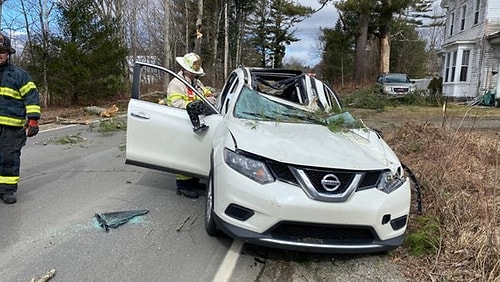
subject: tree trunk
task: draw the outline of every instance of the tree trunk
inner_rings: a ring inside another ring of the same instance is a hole
[[[379,33],[379,48],[380,56],[379,73],[388,73],[390,70],[390,41],[391,31],[390,26],[392,19],[392,15],[395,10],[393,4],[392,0],[383,0],[382,5],[380,17]]]
[[[2,16],[2,12],[3,2],[6,0],[0,0],[0,29],[1,31]]]
[[[225,30],[224,39],[225,37],[224,48],[224,79],[226,79],[228,75],[228,71],[229,53],[229,33],[228,4],[226,0],[224,6],[225,19],[224,26]]]
[[[189,20],[190,16],[189,11],[189,1],[185,1],[184,4],[185,2],[185,53],[189,53]]]
[[[357,37],[355,56],[355,64],[354,81],[357,85],[361,85],[365,82],[367,75],[368,64],[367,55],[367,49],[368,27],[368,16],[364,14],[359,14],[359,31]]]
[[[132,5],[130,13],[131,13],[130,17],[131,21],[127,24],[129,24],[130,35],[131,53],[134,62],[137,60],[138,56],[138,28],[137,24],[138,24],[137,18],[138,8],[138,2],[134,1],[131,1],[130,5]]]
[[[212,64],[211,83],[213,86],[217,85],[218,75],[217,77],[218,72],[217,71],[220,65],[220,63],[218,59],[219,47],[219,37],[214,35],[213,40],[212,62]],[[221,27],[221,23],[223,19],[226,15],[225,16],[223,7],[224,8],[226,4],[224,4],[224,6],[214,11],[214,16],[215,16],[217,20],[215,22],[214,30],[218,31]]]
[[[196,34],[195,41],[194,52],[200,55],[201,55],[201,46],[203,34],[202,32],[202,28],[203,8],[203,0],[198,0],[198,11],[196,23]]]
[[[41,63],[42,67],[43,87],[42,85],[43,93],[41,103],[42,106],[47,107],[50,103],[51,98],[49,89],[48,74],[47,66],[48,56],[47,52],[49,44],[49,30],[48,23],[49,15],[50,11],[45,11],[44,6],[41,0],[38,1],[39,9],[39,19],[42,33],[41,37],[42,45],[43,59]],[[28,47],[29,47],[32,60],[34,60],[34,56],[32,44],[32,38],[28,23],[27,12],[25,8],[24,1],[21,1],[21,4],[26,24],[26,31],[28,39]]]
[[[164,0],[164,8],[165,6],[163,22],[164,34],[164,50],[165,54],[164,60],[164,64],[167,69],[170,69],[172,62],[172,52],[170,43],[171,33],[171,27],[170,23],[171,21],[170,17],[171,13],[170,14],[171,6],[171,0]]]
[[[390,72],[390,32],[389,28],[386,26],[381,28],[381,32],[379,40],[380,54],[380,62],[379,69],[380,73],[386,73]]]

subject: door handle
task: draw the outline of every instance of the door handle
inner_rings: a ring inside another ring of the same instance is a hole
[[[150,119],[149,115],[143,112],[131,112],[131,116],[134,117],[142,119]]]

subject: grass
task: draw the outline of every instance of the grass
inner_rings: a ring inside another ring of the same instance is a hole
[[[424,207],[424,217],[412,216],[409,225],[406,244],[400,256],[417,255],[414,259],[407,259],[404,263],[410,262],[408,271],[412,272],[417,267],[426,267],[421,280],[432,276],[435,280],[466,281],[493,281],[500,276],[500,204],[499,190],[500,152],[500,142],[491,142],[491,137],[476,131],[459,131],[444,127],[436,127],[425,124],[410,124],[387,136],[387,141],[399,156],[402,162],[406,163],[417,176],[422,187]],[[414,149],[414,143],[419,143],[419,150]]]
[[[393,253],[408,278],[417,281],[500,281],[500,195],[499,191],[500,175],[500,131],[497,123],[500,118],[500,108],[473,107],[456,104],[447,104],[446,109],[441,106],[426,106],[419,103],[395,105],[390,101],[377,109],[350,107],[349,111],[372,127],[382,126],[384,137],[403,163],[407,164],[418,178],[423,196],[423,216],[411,214],[405,244]],[[485,128],[477,128],[485,124]]]
[[[422,91],[416,91],[403,96],[393,97],[378,92],[374,86],[373,88],[366,88],[358,90],[348,94],[340,94],[340,95],[345,106],[354,108],[373,109],[371,110],[383,111],[387,108],[405,105],[415,105],[431,107],[436,107],[442,105],[445,99],[442,95],[427,95]]]
[[[86,141],[86,139],[79,134],[75,135],[67,135],[57,139],[52,143],[64,145],[69,144],[73,144],[82,143]]]
[[[426,255],[436,255],[441,247],[442,235],[439,219],[431,215],[426,215],[421,217],[417,217],[415,221],[419,226],[412,232],[408,234],[405,242],[405,246],[408,250],[413,256],[422,257]]]
[[[113,132],[126,130],[126,120],[123,118],[116,117],[114,118],[110,118],[102,120],[99,123],[97,128],[93,123],[90,127],[102,133],[109,133]]]

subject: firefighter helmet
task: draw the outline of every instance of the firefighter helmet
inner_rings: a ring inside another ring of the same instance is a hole
[[[11,41],[9,37],[1,33],[0,34],[0,50],[4,50],[8,51],[9,54],[13,54],[17,51],[11,47]]]
[[[187,54],[186,54],[182,57],[176,57],[176,60],[182,68],[191,73],[199,75],[203,75],[204,73],[202,66],[202,61],[200,57],[200,56],[195,53],[189,53]]]

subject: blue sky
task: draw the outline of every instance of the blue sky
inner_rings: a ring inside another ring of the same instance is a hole
[[[319,63],[321,59],[321,48],[319,40],[320,28],[333,28],[338,18],[338,14],[333,4],[330,3],[321,10],[297,25],[297,29],[294,35],[301,40],[286,47],[286,52],[284,60],[285,62],[289,62],[290,60],[297,61],[304,65],[313,66]],[[299,0],[298,2],[302,5],[311,7],[314,9],[318,9],[320,5],[317,0]]]

